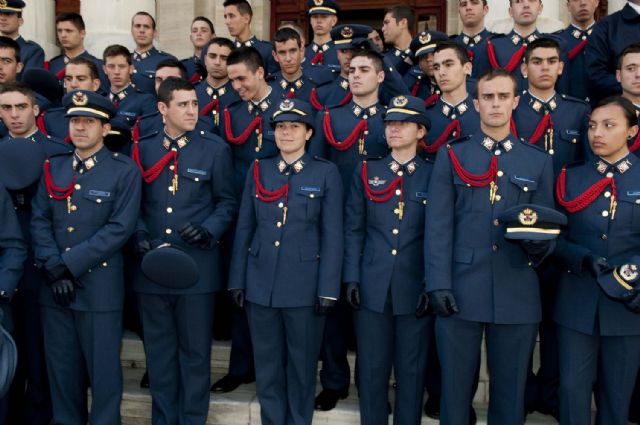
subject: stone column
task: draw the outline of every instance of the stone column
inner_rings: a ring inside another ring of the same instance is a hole
[[[495,32],[508,33],[513,27],[513,20],[508,16],[509,0],[488,0],[489,8],[489,12],[487,16],[487,28]],[[559,19],[561,15],[560,11],[564,6],[565,0],[543,0],[543,11],[541,15],[538,19],[538,29],[542,32],[552,32],[564,28],[568,22]]]
[[[608,14],[611,14],[622,9],[628,1],[624,0],[608,0],[607,11]]]
[[[23,12],[24,23],[20,31],[22,36],[26,39],[38,42],[45,51],[46,58],[48,59],[59,54],[59,49],[55,42],[56,38],[55,33],[55,0],[32,0],[25,2],[26,6]]]

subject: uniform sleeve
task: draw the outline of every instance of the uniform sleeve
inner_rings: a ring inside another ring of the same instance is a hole
[[[328,153],[327,150],[327,144],[323,127],[323,122],[325,114],[325,110],[317,112],[315,120],[315,131],[313,136],[309,142],[308,149],[308,153],[312,156],[317,156],[323,158],[327,158]]]
[[[367,214],[366,199],[364,195],[363,185],[361,177],[361,167],[356,167],[356,171],[354,172],[349,194],[345,207],[344,223],[345,231],[345,244],[343,268],[343,282],[361,282],[360,270],[361,258],[364,247],[367,222]]]
[[[455,188],[453,182],[451,164],[446,148],[439,150],[431,177],[428,190],[430,198],[429,207],[426,212],[425,229],[425,264],[426,288],[428,292],[436,290],[452,290],[452,269],[453,243],[455,224]]]
[[[394,68],[386,57],[384,60],[385,69],[384,67],[385,78],[380,87],[379,91],[381,103],[385,105],[388,105],[392,98],[399,95],[410,95],[410,92],[403,78],[403,74]]]
[[[44,176],[42,176],[39,183],[36,195],[32,198],[32,217],[30,226],[36,263],[40,266],[47,268],[51,268],[62,263],[59,247],[55,239],[53,227],[53,217],[48,194],[45,185]],[[59,203],[64,201],[55,201]]]
[[[610,95],[621,93],[621,88],[610,68],[615,65],[614,61],[617,59],[612,56],[609,44],[609,22],[604,21],[596,24],[585,48],[585,60],[590,99],[600,99]]]
[[[322,200],[320,243],[320,264],[318,276],[318,291],[317,296],[337,299],[340,295],[342,263],[344,248],[343,217],[343,187],[340,175],[335,165],[330,164],[329,171],[325,178],[325,195]]]
[[[107,222],[91,237],[62,254],[62,259],[72,273],[76,277],[82,276],[88,270],[111,256],[116,252],[121,249],[135,230],[141,203],[141,176],[139,170],[132,165],[122,172],[122,176],[119,180],[117,198],[114,202],[113,211]]]
[[[24,66],[23,71],[25,70],[37,68],[41,69],[44,68],[45,56],[44,51],[41,47],[37,45],[33,45],[31,52],[33,53],[25,58],[20,58]]]
[[[532,197],[532,203],[538,205],[550,208],[555,208],[554,197],[555,187],[554,183],[553,162],[553,156],[545,154],[545,159],[542,171],[539,178],[538,188]]]
[[[153,113],[157,111],[157,101],[153,95],[146,94],[142,96],[141,95],[142,101],[140,112],[140,116],[145,116]]]
[[[0,186],[0,217],[2,221],[2,226],[0,229],[0,290],[13,292],[17,286],[18,282],[22,275],[27,254],[27,245],[20,228],[10,195],[5,188]]]

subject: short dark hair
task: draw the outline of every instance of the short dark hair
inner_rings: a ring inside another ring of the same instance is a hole
[[[16,62],[20,62],[21,60],[21,50],[20,46],[16,41],[9,37],[4,36],[0,36],[0,48],[7,49],[13,49],[14,51],[14,55]]]
[[[172,99],[174,91],[183,91],[181,90],[190,91],[195,91],[195,87],[191,83],[185,79],[176,77],[169,77],[163,81],[159,87],[158,91],[157,96],[158,101],[164,103],[168,105]]]
[[[155,30],[156,28],[156,21],[154,17],[149,13],[144,11],[137,11],[132,17],[131,23],[133,26],[133,21],[135,17],[140,16],[145,16],[151,19],[152,23],[152,29]]]
[[[414,9],[407,5],[401,4],[400,4],[385,8],[385,14],[391,14],[397,22],[399,22],[406,18],[409,31],[410,33],[416,22],[415,13]]]
[[[211,20],[204,16],[197,16],[192,20],[192,24],[198,21],[205,22],[209,27],[212,33],[215,34],[214,26]]]
[[[364,49],[360,50],[353,50],[352,61],[357,57],[364,57],[370,59],[373,63],[374,70],[378,73],[384,70],[384,63],[381,54],[371,49]]]
[[[462,65],[463,65],[471,61],[470,60],[469,55],[467,49],[458,43],[451,41],[443,41],[436,43],[436,46],[434,50],[434,54],[443,51],[447,49],[452,49],[456,55]]]
[[[85,57],[79,56],[73,57],[75,58],[70,59],[67,65],[82,65],[86,66],[89,70],[90,75],[92,79],[100,79],[99,71],[97,65],[91,60]]]
[[[487,6],[487,0],[482,0],[483,6]],[[463,0],[458,0],[458,4],[459,3]]]
[[[275,43],[284,43],[290,40],[295,40],[297,45],[302,48],[302,42],[300,34],[294,29],[288,27],[284,27],[277,30],[274,37],[274,51],[276,50]]]
[[[634,105],[631,101],[619,95],[613,95],[605,98],[599,101],[593,109],[592,114],[596,109],[610,105],[616,105],[622,108],[625,118],[629,127],[633,126],[638,125],[637,117]]]
[[[86,27],[85,28],[85,23],[82,17],[79,13],[71,12],[64,12],[57,15],[55,19],[55,23],[56,25],[61,22],[70,22],[80,31],[84,31]]]
[[[618,59],[617,68],[617,69],[621,69],[623,60],[625,56],[629,54],[640,53],[640,43],[632,43],[624,48],[621,53]]]
[[[169,59],[165,59],[159,62],[156,66],[155,71],[157,71],[163,68],[179,68],[182,78],[187,79],[187,72],[186,68],[182,62],[176,59],[170,58]]]
[[[261,67],[261,68],[265,69],[264,61],[258,50],[253,47],[248,47],[244,46],[234,50],[229,56],[227,60],[227,66],[244,63],[251,72],[254,73]]]
[[[131,53],[125,46],[121,45],[111,45],[104,49],[103,56],[103,60],[106,65],[107,58],[119,56],[124,56],[126,59],[128,64],[130,65],[132,64]]]
[[[297,23],[292,21],[288,21],[281,24],[278,29],[288,28],[292,29],[297,32],[300,36],[301,38],[305,35],[304,31],[301,26]]]
[[[475,88],[475,96],[477,100],[479,93],[478,91],[480,83],[486,81],[490,81],[496,78],[503,77],[509,78],[513,85],[513,92],[517,97],[518,89],[517,91],[518,82],[515,76],[508,71],[503,68],[496,69],[490,69],[479,76],[476,81]]]
[[[524,62],[528,63],[532,54],[534,49],[541,48],[548,48],[555,49],[559,58],[561,54],[560,44],[555,40],[551,38],[546,37],[542,37],[535,40],[528,44],[524,56]]]
[[[210,42],[205,51],[208,51],[209,46],[213,44],[223,47],[227,47],[228,48],[232,51],[236,48],[233,42],[229,39],[225,37],[216,37]]]
[[[238,10],[239,13],[243,15],[249,15],[252,19],[253,15],[253,11],[251,5],[245,0],[227,0],[223,3],[223,7],[225,7],[235,5]]]
[[[36,97],[34,92],[28,85],[21,81],[15,81],[7,83],[0,85],[0,95],[11,92],[17,92],[22,94],[30,99],[32,105],[36,105],[37,103]]]

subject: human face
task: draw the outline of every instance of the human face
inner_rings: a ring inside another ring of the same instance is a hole
[[[473,27],[481,24],[481,23],[488,12],[488,5],[483,4],[482,0],[460,0],[458,8],[461,21],[465,27]]]
[[[56,24],[56,31],[58,40],[64,49],[70,51],[75,50],[79,48],[83,45],[83,41],[85,36],[85,30],[80,30],[70,21],[63,21]]]
[[[382,31],[386,42],[392,44],[397,40],[402,33],[406,26],[406,19],[399,22],[396,19],[391,13],[387,13],[384,18],[383,22]]]
[[[500,128],[509,125],[513,110],[517,107],[519,97],[515,95],[515,89],[513,81],[507,77],[496,77],[491,80],[481,80],[478,88],[477,99],[474,99],[475,110],[479,112],[481,123],[488,128]]]
[[[294,122],[285,121],[276,123],[275,128],[275,136],[276,144],[283,156],[291,157],[292,158],[301,156],[304,152],[306,142],[312,137],[312,130],[307,128],[306,124],[299,122]]]
[[[241,99],[245,101],[254,100],[259,100],[258,96],[265,83],[264,78],[264,68],[259,67],[254,74],[244,63],[238,63],[227,67],[228,75],[233,87],[237,92]]]
[[[23,68],[23,64],[17,61],[15,57],[15,50],[11,48],[0,48],[0,82],[2,84],[15,81],[17,78],[17,74],[21,72]]]
[[[433,54],[433,67],[435,80],[440,88],[444,93],[449,93],[454,91],[466,84],[466,76],[471,74],[471,64],[469,63],[462,65],[454,50],[449,48]]]
[[[421,71],[431,78],[433,77],[435,72],[434,67],[434,53],[428,53],[420,57],[418,64]]]
[[[373,30],[368,36],[369,40],[373,42],[375,46],[380,52],[384,51],[384,44],[382,39],[380,35],[377,30]]]
[[[225,7],[224,14],[225,24],[229,32],[232,37],[237,37],[244,32],[250,23],[250,16],[240,14],[236,5],[232,5]]]
[[[551,48],[544,48],[540,47],[533,50],[527,63],[522,63],[521,68],[522,73],[528,80],[530,86],[541,90],[548,90],[553,89],[558,78],[562,73],[564,64],[560,59],[557,49]]]
[[[215,79],[221,80],[227,78],[227,59],[231,52],[229,48],[225,46],[221,46],[217,44],[211,44],[208,49],[204,62],[208,75]]]
[[[201,49],[209,42],[216,37],[207,23],[203,21],[194,21],[191,26],[190,40],[193,45],[195,49]]]
[[[542,11],[543,7],[541,0],[511,0],[509,11],[510,16],[513,18],[515,24],[524,26],[533,25]]]
[[[580,24],[588,24],[595,19],[594,18],[595,11],[599,4],[599,0],[567,0],[567,7],[573,21]]]
[[[0,95],[0,116],[7,127],[11,135],[15,137],[26,137],[36,131],[36,117],[39,113],[39,108],[37,104],[34,105],[30,98],[23,94],[17,91],[15,92],[7,92]]]
[[[135,43],[136,43],[137,48],[144,49],[149,48],[152,44],[157,32],[153,27],[153,22],[151,18],[145,15],[136,15],[132,21],[131,32]]]
[[[90,156],[97,152],[102,148],[104,138],[111,129],[110,123],[103,123],[100,119],[92,117],[71,117],[69,124],[69,132],[72,142],[75,147],[78,154],[83,158]]]
[[[416,123],[405,121],[385,121],[385,136],[388,146],[394,151],[404,150],[408,148],[416,148],[419,140],[423,139],[426,135],[426,132],[424,128]]]
[[[17,13],[0,13],[0,33],[4,36],[15,38],[19,33],[19,28],[23,23],[23,19],[18,17]]]
[[[315,14],[310,16],[310,22],[315,36],[324,36],[328,34],[337,22],[337,18],[335,15],[321,14]]]
[[[197,123],[198,111],[198,102],[195,90],[178,90],[172,92],[172,98],[167,105],[162,102],[158,102],[158,108],[163,117],[166,126],[170,134],[176,135],[194,130]]]
[[[349,49],[336,49],[337,57],[340,64],[341,70],[341,75],[348,76],[351,59],[353,54],[353,50]]]
[[[76,90],[82,90],[97,91],[100,85],[100,79],[93,79],[91,75],[90,70],[85,64],[68,64],[65,70],[64,85],[65,91],[70,92]]]
[[[301,46],[293,38],[282,43],[280,42],[275,42],[275,51],[272,53],[274,58],[279,65],[284,75],[292,76],[300,71],[302,61],[304,57],[304,52]]]
[[[594,109],[592,112],[589,121],[588,137],[590,146],[594,154],[612,163],[625,156],[628,152],[628,139],[634,137],[638,131],[638,126],[636,125],[630,127],[625,117],[623,109],[618,105],[611,104]]]
[[[384,81],[384,71],[376,72],[372,59],[360,56],[352,59],[350,65],[348,78],[351,91],[354,96],[359,96],[361,97],[370,95],[378,90],[379,85]]]
[[[168,78],[171,77],[183,78],[180,69],[175,67],[164,67],[157,70],[155,76],[155,92],[157,93],[160,86],[163,81]]]
[[[621,65],[621,69],[616,71],[616,76],[622,87],[623,94],[629,94],[633,98],[640,98],[640,53],[629,53],[624,56]]]
[[[119,55],[117,56],[107,57],[103,68],[110,82],[112,92],[118,92],[128,86],[131,81],[131,75],[134,69],[133,65],[130,65],[126,57]]]

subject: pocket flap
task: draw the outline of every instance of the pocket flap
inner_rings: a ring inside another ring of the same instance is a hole
[[[322,187],[314,185],[301,185],[296,188],[296,194],[311,198],[323,197],[324,191]]]
[[[472,263],[474,251],[473,248],[461,247],[455,247],[454,252],[454,261],[459,263],[470,264]]]
[[[617,194],[618,198],[619,201],[632,203],[636,204],[640,204],[640,189],[636,190],[632,190],[622,191],[621,192]]]
[[[515,174],[510,176],[510,181],[517,186],[523,191],[535,191],[538,185],[537,181],[532,178],[525,176],[517,175]]]
[[[211,171],[193,167],[188,167],[181,170],[181,176],[185,177],[196,182],[201,181],[207,181],[211,179],[210,172]]]
[[[426,190],[422,191],[412,191],[408,193],[407,194],[407,198],[412,201],[421,203],[426,204],[428,199],[428,195]]]
[[[114,193],[110,191],[106,190],[94,189],[90,189],[85,191],[83,195],[84,198],[92,201],[97,203],[112,202],[114,199]]]
[[[569,143],[575,144],[577,144],[581,141],[582,137],[581,132],[579,129],[565,129],[565,130],[559,133],[559,139]]]

